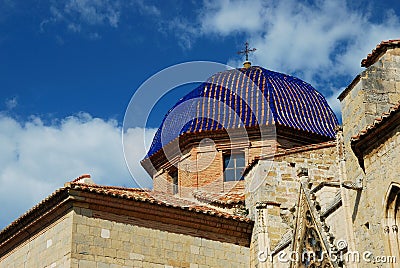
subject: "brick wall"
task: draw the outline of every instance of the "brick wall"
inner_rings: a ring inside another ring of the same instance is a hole
[[[255,158],[268,153],[272,153],[281,148],[292,148],[303,144],[281,137],[277,141],[274,136],[272,139],[263,141],[255,139],[243,141],[239,139],[230,141],[217,139],[213,142],[196,144],[192,144],[183,152],[185,152],[177,162],[175,167],[169,166],[170,169],[178,168],[179,188],[179,196],[184,197],[190,197],[193,190],[200,190],[216,192],[229,192],[236,183],[224,183],[223,170],[223,158],[224,154],[230,154],[231,150],[245,153],[245,159],[246,163],[252,162]],[[168,193],[172,193],[171,179],[168,173],[168,168],[164,169],[160,169],[153,177],[154,189],[158,191],[162,191]]]

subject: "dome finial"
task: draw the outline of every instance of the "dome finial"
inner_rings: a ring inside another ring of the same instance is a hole
[[[249,44],[246,40],[245,46],[245,50],[236,52],[240,55],[240,54],[244,54],[246,56],[245,61],[243,64],[243,65],[245,68],[249,68],[251,66],[251,62],[248,60],[248,56],[250,52],[252,52],[256,51],[256,48],[249,49]]]

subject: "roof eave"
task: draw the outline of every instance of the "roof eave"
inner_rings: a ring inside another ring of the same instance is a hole
[[[367,150],[373,145],[379,142],[383,136],[392,131],[400,125],[400,105],[398,105],[396,109],[392,109],[390,113],[376,119],[375,124],[368,126],[365,130],[361,131],[358,135],[351,138],[351,147],[357,157],[361,167],[364,169],[364,156]]]
[[[91,209],[94,211],[98,210],[117,215],[126,215],[131,214],[138,218],[150,221],[165,221],[166,218],[171,219],[165,225],[173,224],[177,225],[181,233],[191,235],[187,231],[195,225],[202,226],[195,230],[202,237],[237,244],[248,247],[250,244],[252,228],[255,223],[249,218],[221,213],[209,210],[205,211],[197,208],[187,207],[182,207],[147,198],[143,198],[122,194],[108,193],[106,189],[113,189],[113,187],[86,185],[82,184],[83,188],[77,183],[70,183],[69,186],[61,188],[27,212],[0,232],[0,258],[28,239],[43,230],[52,223],[65,215],[76,207],[82,207]],[[215,223],[219,223],[220,228],[217,228],[208,235],[207,230],[211,228],[215,228]],[[218,232],[222,232],[226,234],[221,238],[216,238]],[[114,187],[119,190],[129,190],[129,188]],[[96,217],[100,217],[105,213],[96,213]],[[107,220],[115,220],[115,217]],[[137,205],[132,205],[133,201]],[[140,191],[136,189],[131,190]]]

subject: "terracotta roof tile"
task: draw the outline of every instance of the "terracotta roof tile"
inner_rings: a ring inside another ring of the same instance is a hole
[[[66,188],[64,187],[58,189],[50,195],[37,204],[11,223],[2,230],[0,230],[0,238],[4,236],[9,230],[21,223],[25,219],[35,214],[36,211],[38,211],[44,207],[50,202],[55,199],[57,199],[57,196],[63,195],[63,193],[65,193]]]
[[[396,47],[400,47],[400,40],[386,40],[388,41],[383,41],[379,44],[376,47],[366,58],[361,61],[361,66],[364,67],[368,67],[374,64],[385,51],[389,48]]]
[[[10,224],[0,232],[0,236],[4,234],[9,230],[40,209],[48,205],[49,201],[63,193],[67,194],[67,191],[72,189],[75,190],[88,192],[120,198],[153,204],[161,206],[178,208],[183,210],[192,211],[196,213],[206,214],[222,218],[225,218],[243,222],[252,222],[249,218],[232,214],[188,200],[176,197],[160,192],[153,191],[148,189],[132,188],[87,184],[78,182],[81,178],[79,177],[73,181],[66,183],[65,186],[57,190],[49,196],[36,205]],[[236,200],[233,195],[228,198],[232,198]]]
[[[222,205],[224,206],[229,205],[244,204],[245,198],[245,194],[243,193],[238,192],[220,193],[214,193],[202,191],[194,191],[193,196],[199,201],[217,205]]]
[[[89,174],[84,174],[78,177],[72,181],[70,181],[74,183],[82,181],[84,179],[90,179],[91,177],[91,175]]]
[[[384,112],[381,116],[376,118],[373,123],[368,125],[356,135],[351,137],[351,142],[356,142],[369,134],[376,129],[382,124],[395,114],[400,111],[400,101],[398,104],[390,108],[389,112]]]
[[[146,189],[128,188],[109,186],[92,185],[79,183],[70,183],[71,189],[84,190],[82,191],[94,192],[100,194],[109,195],[120,198],[129,199],[142,202],[146,202],[162,206],[173,207],[195,212],[200,213],[212,215],[219,217],[232,219],[240,221],[250,222],[251,220],[246,217],[234,215],[227,212],[225,212],[188,200],[176,197],[169,194],[164,193],[150,190]]]

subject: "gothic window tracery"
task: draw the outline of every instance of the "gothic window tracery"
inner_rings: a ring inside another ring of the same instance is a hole
[[[299,254],[300,262],[300,267],[309,268],[318,268],[316,267],[330,268],[331,266],[328,259],[327,260],[327,255],[323,248],[322,243],[315,226],[311,214],[311,213],[308,209],[305,214],[305,227]]]

